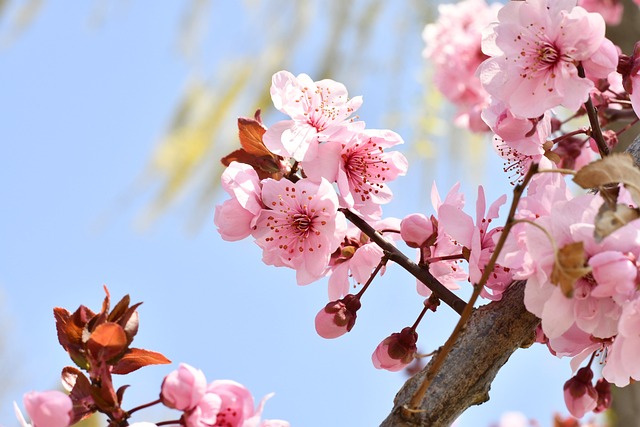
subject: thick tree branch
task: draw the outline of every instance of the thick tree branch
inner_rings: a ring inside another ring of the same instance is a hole
[[[460,414],[470,406],[480,404],[488,400],[490,386],[498,371],[517,348],[529,346],[534,340],[534,331],[539,320],[523,306],[524,282],[519,281],[514,283],[508,291],[504,293],[501,301],[492,302],[475,310],[459,338],[432,382],[428,392],[417,411],[407,411],[408,404],[429,370],[431,362],[421,371],[406,382],[396,396],[391,414],[382,422],[381,427],[449,426]]]

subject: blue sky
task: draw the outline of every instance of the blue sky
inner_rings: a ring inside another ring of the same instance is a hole
[[[163,376],[183,361],[202,369],[210,380],[228,378],[247,385],[258,401],[265,393],[277,392],[266,407],[265,417],[287,419],[295,426],[376,425],[390,412],[393,397],[404,380],[404,375],[375,370],[369,358],[379,340],[413,322],[422,302],[414,290],[414,280],[395,266],[367,293],[354,331],[338,340],[321,340],[313,330],[314,315],[326,302],[326,282],[297,287],[294,272],[261,265],[259,249],[249,241],[228,243],[221,240],[212,224],[213,206],[207,223],[196,233],[186,233],[189,204],[178,205],[143,233],[134,228],[135,217],[149,202],[152,193],[132,190],[169,121],[186,83],[191,66],[175,50],[182,8],[175,2],[148,3],[119,1],[99,26],[90,26],[91,6],[69,8],[48,1],[33,25],[12,44],[0,51],[1,113],[0,200],[0,318],[6,338],[1,375],[5,379],[0,402],[0,426],[16,426],[10,404],[28,390],[57,388],[60,370],[70,362],[56,340],[52,309],[56,305],[73,310],[81,303],[97,310],[104,296],[102,286],[107,284],[114,300],[129,292],[133,301],[142,301],[137,346],[162,352],[175,363],[169,366],[149,367],[118,382],[132,384],[124,397],[128,408],[155,399]],[[561,387],[570,374],[567,362],[552,358],[543,347],[517,352],[495,381],[488,404],[469,410],[460,421],[459,427],[490,425],[505,411],[520,410],[548,425],[553,412],[565,412]],[[398,202],[384,212],[399,217],[418,210],[428,213],[431,181],[436,177],[442,194],[461,179],[472,211],[476,192],[466,163],[442,147],[436,160],[411,163],[409,174],[394,186]],[[372,129],[386,126],[387,95],[400,87],[395,100],[407,108],[406,115],[414,114],[422,97],[420,82],[423,70],[420,34],[415,34],[405,48],[409,66],[392,81],[380,81],[366,75],[353,95],[362,94],[366,102],[359,115]],[[226,5],[211,14],[212,29],[203,44],[204,63],[213,67],[233,53],[224,39],[215,35],[249,30],[242,8]],[[457,319],[445,306],[435,315],[428,315],[419,329],[421,347],[427,352],[442,344]],[[505,178],[490,172],[483,177],[489,200],[508,190]],[[296,59],[294,73],[307,72],[314,59],[303,55]],[[159,408],[144,412],[150,422],[176,416]],[[499,170],[498,160],[489,160],[482,170]],[[383,43],[385,34],[374,35]]]

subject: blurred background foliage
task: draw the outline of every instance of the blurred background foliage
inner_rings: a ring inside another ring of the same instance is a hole
[[[152,192],[151,200],[138,218],[138,225],[145,228],[178,202],[192,204],[188,207],[190,228],[197,231],[210,217],[222,169],[219,159],[237,144],[236,117],[252,116],[256,109],[263,109],[263,117],[268,125],[272,108],[269,92],[272,73],[282,69],[309,74],[313,79],[332,78],[344,83],[352,95],[363,94],[362,89],[365,85],[383,86],[386,93],[379,122],[401,133],[406,142],[418,142],[403,149],[423,159],[433,159],[435,154],[434,137],[445,132],[454,132],[443,117],[443,100],[436,91],[425,89],[426,73],[419,53],[422,48],[421,32],[425,24],[435,19],[436,7],[434,1],[334,0],[291,1],[283,0],[246,0],[233,3],[234,14],[220,19],[234,19],[235,32],[229,33],[228,26],[214,25],[221,14],[229,14],[229,4],[208,0],[185,1],[182,16],[176,16],[175,50],[189,68],[182,95],[176,104],[170,120],[149,159],[148,165],[134,184],[127,199],[139,197],[143,193]],[[46,0],[0,0],[0,41],[5,48],[36,22]],[[94,0],[93,10],[86,20],[89,26],[98,30],[105,21],[118,18],[133,0]],[[414,81],[405,81],[406,71],[412,65],[421,64]],[[470,153],[467,146],[458,156]],[[451,144],[446,150],[459,150]]]

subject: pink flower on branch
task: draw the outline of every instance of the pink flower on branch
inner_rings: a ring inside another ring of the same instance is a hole
[[[346,124],[350,123],[350,115],[359,108],[362,103],[362,97],[348,98],[346,89],[343,84],[327,79],[315,82],[307,74],[301,74],[296,77],[288,71],[280,71],[272,77],[271,95],[275,108],[290,116],[291,120],[280,121],[269,128],[263,136],[263,140],[266,146],[271,152],[286,157],[291,157],[299,161],[309,161],[316,158],[319,143],[328,141],[338,133],[344,131]]]
[[[590,80],[579,77],[577,67],[581,61],[587,60],[596,53],[604,41],[605,23],[601,15],[589,12],[577,6],[575,0],[526,0],[507,3],[498,14],[498,22],[485,36],[482,47],[484,52],[491,57],[480,66],[479,75],[485,89],[494,97],[505,102],[513,113],[522,117],[539,117],[549,109],[561,105],[575,111],[586,101],[593,84]]]
[[[263,181],[262,200],[266,208],[260,214],[253,233],[257,243],[263,250],[263,260],[267,265],[284,266],[297,270],[297,284],[306,285],[324,276],[332,253],[338,248],[346,232],[346,220],[343,214],[338,211],[338,198],[331,184],[324,178],[318,185],[306,179],[294,183],[286,179],[278,180],[268,179]]]
[[[23,398],[23,404],[30,419],[33,427],[68,427],[71,422],[72,410],[73,404],[71,398],[66,394],[60,391],[54,390],[41,392],[33,391],[25,394]],[[30,426],[24,418],[17,405],[13,404],[19,421],[22,426]]]
[[[176,409],[184,411],[193,409],[198,403],[204,395],[207,385],[205,376],[203,372],[194,368],[187,364],[181,363],[178,369],[173,371],[164,378],[161,388],[161,398],[164,405]]]
[[[406,327],[399,333],[393,333],[379,344],[372,355],[372,359],[374,366],[378,369],[383,369],[391,371],[398,371],[404,368],[414,360],[417,349],[416,343],[418,336],[414,329],[410,327]]]

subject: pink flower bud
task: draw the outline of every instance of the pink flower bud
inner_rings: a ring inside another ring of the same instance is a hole
[[[417,348],[416,344],[418,337],[417,333],[410,327],[406,327],[399,333],[394,333],[382,341],[377,347],[372,356],[373,365],[378,369],[385,369],[391,371],[399,371],[413,361]]]
[[[572,415],[577,418],[583,417],[586,413],[594,410],[597,405],[598,394],[591,382],[593,377],[593,373],[589,366],[579,369],[576,375],[564,384],[564,397],[567,408]]]
[[[71,420],[72,402],[70,397],[61,391],[53,390],[51,391],[38,392],[34,391],[25,394],[23,398],[24,407],[31,420],[33,427],[69,427]]]
[[[605,411],[611,406],[612,395],[611,394],[611,387],[610,383],[603,378],[600,378],[596,384],[595,389],[598,395],[597,400],[597,405],[593,412],[598,413]]]
[[[353,294],[348,294],[342,299],[328,303],[323,309],[318,312],[315,319],[315,327],[317,332],[321,337],[329,339],[336,338],[350,331],[354,326],[356,319],[356,312],[361,306],[359,298]]]
[[[165,406],[183,411],[187,411],[193,409],[203,397],[205,393],[207,385],[205,376],[203,372],[194,368],[187,364],[181,363],[178,369],[173,371],[164,378],[161,388],[161,400]]]
[[[434,232],[432,223],[425,215],[416,213],[414,214],[410,214],[401,221],[401,236],[408,246],[415,248],[421,247]]]

